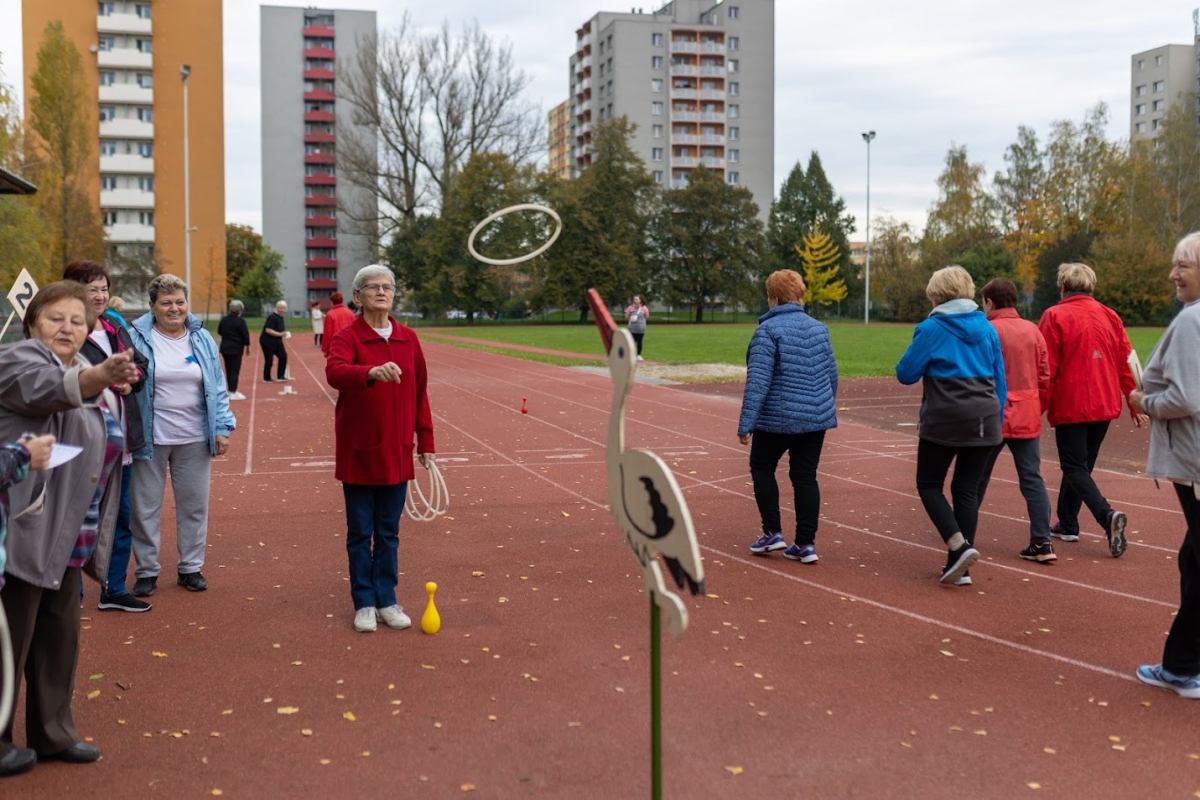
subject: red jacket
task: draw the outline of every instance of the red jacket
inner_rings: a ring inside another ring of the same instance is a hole
[[[345,483],[365,485],[394,485],[414,478],[413,454],[415,437],[417,453],[435,452],[431,409],[428,401],[426,363],[415,332],[392,318],[392,333],[388,340],[383,339],[360,316],[334,336],[326,364],[326,379],[339,393],[335,413],[335,477]],[[401,369],[401,383],[368,380],[367,375],[371,368],[392,361]]]
[[[327,358],[330,352],[331,343],[337,332],[353,323],[355,319],[354,313],[341,304],[335,304],[325,313],[321,349]]]
[[[1039,326],[1047,345],[1051,380],[1045,405],[1051,426],[1111,420],[1120,416],[1122,402],[1136,388],[1128,362],[1132,348],[1119,315],[1087,294],[1078,293],[1069,295],[1043,313]]]
[[[994,309],[987,316],[999,335],[1007,385],[1007,399],[1003,415],[1003,437],[1007,439],[1037,439],[1041,432],[1042,399],[1050,385],[1050,373],[1045,339],[1035,324],[1021,318],[1015,308]]]

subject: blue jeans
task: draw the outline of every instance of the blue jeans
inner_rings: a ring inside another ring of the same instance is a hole
[[[124,465],[122,469],[122,480],[118,512],[115,524],[112,547],[107,576],[107,588],[101,590],[101,602],[128,594],[126,583],[132,543],[130,488],[132,465]]]
[[[367,607],[385,608],[396,604],[395,588],[398,582],[398,554],[400,517],[403,511],[407,492],[407,483],[383,486],[343,484],[347,522],[346,543],[352,599],[356,610]]]
[[[1040,439],[1018,439],[1008,438],[992,451],[980,482],[978,493],[978,504],[982,506],[995,462],[1006,445],[1010,449],[1018,477],[1020,490],[1025,500],[1030,523],[1030,541],[1038,544],[1050,542],[1050,507],[1048,495],[1040,470]]]

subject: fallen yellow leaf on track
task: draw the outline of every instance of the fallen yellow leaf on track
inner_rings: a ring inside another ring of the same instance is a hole
[[[349,711],[343,713],[343,719],[353,722],[356,721],[356,717],[354,713]]]
[[[152,651],[152,656],[158,658],[164,658],[168,657],[168,653],[157,651]]]
[[[461,792],[467,792],[474,791],[476,787],[471,783],[463,783],[460,787]]]
[[[739,766],[726,766],[725,769],[727,771],[732,775],[736,776],[742,774],[744,771],[743,767]]]
[[[297,713],[301,710],[297,707],[286,706],[288,707],[278,707],[276,710],[278,714],[285,715],[289,715]]]
[[[87,694],[87,699],[91,700],[96,698],[101,694],[100,690],[93,690]]]
[[[312,736],[313,732],[312,729],[306,728],[301,730],[301,735],[307,737]]]
[[[939,652],[943,655],[949,657],[954,657],[954,653],[950,651],[946,650],[940,650]]]

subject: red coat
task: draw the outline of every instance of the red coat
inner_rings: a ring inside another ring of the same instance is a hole
[[[321,349],[325,355],[329,356],[331,343],[337,332],[353,323],[355,319],[354,313],[341,304],[335,304],[325,313]]]
[[[1111,420],[1120,416],[1122,401],[1136,388],[1128,362],[1132,348],[1119,315],[1087,294],[1080,293],[1067,296],[1043,313],[1039,326],[1047,345],[1051,381],[1045,406],[1051,426]]]
[[[335,477],[345,483],[365,485],[394,485],[414,478],[413,455],[415,438],[417,453],[435,452],[431,410],[427,394],[426,362],[415,332],[391,318],[392,334],[386,341],[360,316],[334,336],[326,363],[326,379],[339,393],[335,413]],[[366,377],[370,369],[392,361],[401,368],[401,383],[371,381]]]
[[[1007,398],[1004,410],[1003,437],[1007,439],[1037,439],[1041,432],[1042,398],[1050,386],[1050,373],[1045,339],[1035,324],[1021,318],[1015,308],[994,309],[986,317],[996,329],[1000,339],[1007,387]]]

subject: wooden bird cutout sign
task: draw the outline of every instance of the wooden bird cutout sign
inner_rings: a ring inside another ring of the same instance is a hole
[[[624,430],[626,405],[636,372],[636,349],[631,333],[617,327],[598,293],[592,288],[586,295],[607,351],[614,390],[606,453],[609,508],[642,569],[646,587],[665,616],[668,631],[676,639],[686,630],[688,618],[686,605],[666,584],[657,555],[661,557],[679,588],[687,588],[693,594],[704,593],[703,566],[688,506],[671,470],[661,458],[647,450],[626,450]]]

